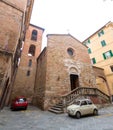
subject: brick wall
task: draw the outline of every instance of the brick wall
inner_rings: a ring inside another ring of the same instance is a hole
[[[37,68],[36,73],[35,86],[34,91],[35,91],[33,100],[33,104],[37,106],[42,109],[44,109],[44,104],[45,96],[46,82],[46,71],[47,67],[46,69],[47,52],[45,47],[44,49],[40,55],[37,60]]]
[[[0,29],[1,27],[0,32],[0,48],[3,49],[8,50],[6,51],[14,52],[18,43],[18,41],[20,34],[21,29],[22,13],[19,11],[4,3],[0,2],[0,25],[1,25]]]
[[[23,44],[23,48],[21,57],[20,62],[17,73],[14,85],[12,96],[12,98],[16,96],[20,96],[20,95],[24,96],[28,98],[29,103],[31,103],[34,92],[34,87],[36,71],[36,60],[39,55],[41,51],[42,39],[43,31],[45,31],[41,28],[31,25],[30,25],[26,33],[25,43]],[[34,45],[36,47],[35,54],[34,56],[29,56],[28,54],[30,46],[30,45]],[[34,29],[37,30],[38,34],[37,36],[37,40],[35,41],[31,40],[31,36],[32,32]],[[32,64],[30,67],[29,64],[29,60],[32,60]],[[28,76],[27,77],[27,72],[30,71],[30,75]]]
[[[22,1],[24,0],[1,0],[4,2],[17,8],[23,11],[24,11],[25,7],[26,9],[27,0]]]
[[[24,34],[25,30],[27,27],[29,23],[31,13],[34,0],[30,0],[30,2],[28,6],[27,4],[27,0],[0,0],[0,26],[1,24],[0,31],[0,54],[3,54],[0,59],[0,64],[4,63],[4,67],[7,66],[7,62],[5,62],[1,59],[5,57],[7,59],[8,56],[8,60],[10,59],[9,67],[7,67],[5,68],[5,72],[9,72],[4,76],[7,77],[8,84],[10,84],[10,86],[6,86],[5,84],[6,84],[5,78],[4,77],[4,81],[0,81],[1,82],[3,83],[4,82],[3,86],[2,86],[5,91],[4,90],[2,96],[4,100],[0,99],[0,104],[4,104],[7,102],[7,105],[9,101],[9,97],[11,93],[12,87],[13,82],[14,80],[15,74],[17,67],[16,68],[17,64],[18,58],[20,55],[20,49]],[[2,75],[2,73],[4,70],[4,68],[2,66],[0,69],[0,75]],[[12,81],[9,79],[13,79],[13,81]],[[8,87],[8,91],[7,89],[6,87]],[[4,105],[2,105],[3,108]],[[10,74],[8,73],[10,72]],[[1,105],[0,107],[1,109]]]

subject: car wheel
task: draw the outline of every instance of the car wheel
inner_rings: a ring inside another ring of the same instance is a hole
[[[71,116],[68,112],[68,116],[71,117]]]
[[[94,115],[98,115],[98,110],[96,109],[94,109],[93,113]]]
[[[81,116],[81,113],[80,112],[76,112],[76,117],[78,120]]]

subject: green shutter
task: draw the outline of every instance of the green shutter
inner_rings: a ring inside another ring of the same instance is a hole
[[[94,65],[96,63],[96,59],[94,58],[92,58],[92,61]]]
[[[94,65],[96,63],[96,59],[94,57]]]
[[[104,39],[102,42],[101,40],[101,45],[104,46],[106,46],[106,43]]]
[[[112,58],[113,54],[111,50],[109,51]]]
[[[104,59],[106,59],[106,57],[104,53],[103,54]]]
[[[89,47],[88,49],[88,53],[90,54],[91,53],[91,49]]]
[[[100,37],[100,33],[98,33],[99,38]]]
[[[101,33],[104,34],[104,31],[102,29]]]
[[[90,39],[88,39],[88,43],[90,43]]]
[[[104,35],[104,31],[102,29],[99,33],[98,31],[98,36],[101,37],[99,36]]]

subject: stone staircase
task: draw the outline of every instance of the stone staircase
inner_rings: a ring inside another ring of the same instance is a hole
[[[49,109],[49,111],[57,114],[60,114],[65,112],[68,105],[69,106],[71,104],[77,99],[82,97],[82,98],[84,97],[85,98],[89,97],[88,98],[96,97],[95,98],[99,99],[98,101],[102,100],[101,99],[105,101],[104,103],[110,103],[111,101],[110,102],[110,97],[98,89],[97,88],[85,87],[79,87],[75,89],[67,94],[62,96],[61,99],[60,103],[57,104]],[[100,103],[102,105],[103,105],[101,101]]]
[[[64,113],[63,108],[63,103],[61,102],[57,104],[49,109],[49,111],[55,113],[55,114],[59,114]]]

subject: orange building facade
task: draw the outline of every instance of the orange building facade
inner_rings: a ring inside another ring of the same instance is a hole
[[[25,41],[23,42],[23,46],[22,50],[21,57],[17,73],[14,85],[12,96],[12,98],[16,96],[18,96],[22,95],[28,98],[29,103],[31,103],[34,91],[34,87],[36,71],[36,60],[39,55],[41,51],[42,41],[42,37],[44,30],[44,29],[31,24],[30,24],[28,29],[26,33]]]

